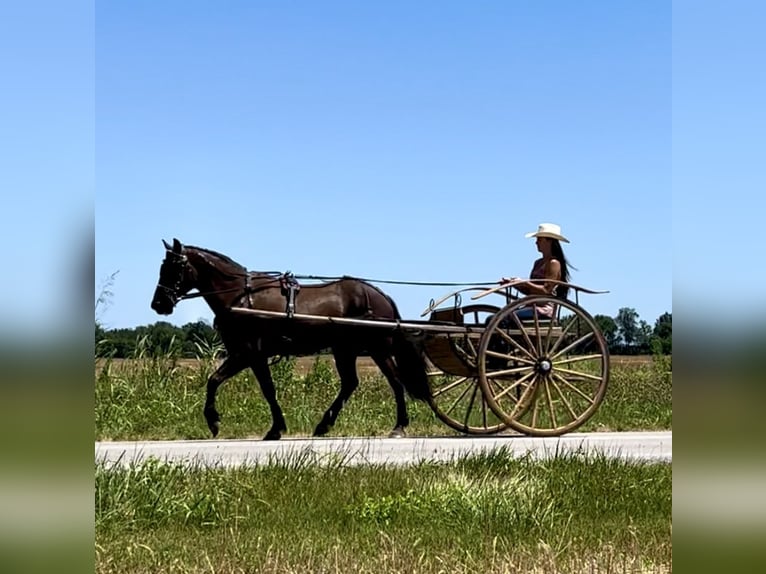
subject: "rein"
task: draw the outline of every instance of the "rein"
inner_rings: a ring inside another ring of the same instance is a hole
[[[306,275],[293,275],[294,279],[311,280],[317,280],[327,282],[336,281],[344,279],[351,279],[373,283],[403,285],[449,287],[480,286],[494,286],[498,284],[498,281],[484,282],[471,282],[467,283],[457,282],[428,282],[388,280],[364,278],[349,276],[328,276]],[[279,277],[284,274],[281,272],[270,271],[268,272],[261,272],[267,275],[273,275],[273,278],[265,280],[262,284],[254,286],[247,285],[247,278],[253,276],[249,274],[245,276],[246,284],[244,289],[245,293],[250,293],[267,284],[279,281]],[[232,287],[226,289],[202,292],[188,293],[179,297],[179,300],[191,299],[208,295],[238,291],[242,289],[241,287]]]
[[[337,281],[347,279],[362,281],[373,284],[377,283],[382,284],[422,286],[458,287],[475,286],[496,286],[498,281],[482,282],[430,282],[410,281],[364,278],[346,275],[342,276],[296,275],[291,272],[268,271],[262,272],[245,272],[243,276],[245,285],[241,287],[233,287],[210,291],[187,293],[176,297],[176,301],[191,299],[211,295],[238,291],[242,290],[248,295],[270,283],[277,282],[283,277],[289,276],[293,279],[312,280],[327,282]],[[249,279],[256,277],[255,273],[271,277],[264,279],[261,283],[254,286],[249,285]],[[163,285],[158,285],[172,293],[173,290]]]
[[[327,282],[345,279],[351,279],[363,281],[370,283],[376,283],[402,285],[427,286],[462,287],[469,286],[497,286],[497,281],[489,282],[459,283],[461,282],[424,282],[374,279],[343,276],[292,275],[293,278],[305,280],[317,280]],[[261,272],[266,275],[272,275],[272,278],[266,279],[259,284],[254,286],[248,285],[248,279],[254,276],[249,273],[244,275],[245,283],[244,287],[232,287],[225,289],[201,292],[188,293],[177,297],[177,301],[192,299],[204,296],[239,291],[243,291],[247,296],[268,284],[280,281],[280,277],[286,275],[280,272]]]
[[[351,279],[373,283],[403,285],[426,286],[443,286],[450,287],[473,286],[488,286],[497,285],[499,281],[461,283],[457,282],[426,282],[410,281],[392,280],[374,279],[351,276],[328,276],[306,275],[296,275],[292,275],[297,279],[328,281],[335,281],[345,279]],[[282,275],[282,272],[264,272],[268,274]]]
[[[224,289],[210,291],[189,293],[179,296],[178,301],[182,300],[191,299],[208,295],[240,291],[244,291],[245,294],[249,294],[270,283],[280,280],[278,276],[263,280],[262,282],[254,286],[248,285],[248,280],[256,275],[251,273],[247,273],[243,275],[245,282],[244,288],[242,287],[232,287]],[[273,271],[266,274],[272,275]]]

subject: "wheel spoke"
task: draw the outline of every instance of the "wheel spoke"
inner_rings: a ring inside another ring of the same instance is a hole
[[[498,352],[498,351],[489,350],[486,352],[486,356],[506,360],[512,360],[515,358],[514,355],[511,355],[503,353]]]
[[[463,391],[453,403],[447,411],[445,411],[445,414],[449,415],[461,401],[471,389],[471,386],[466,386],[466,387]]]
[[[538,413],[539,401],[535,401],[534,404],[532,415],[532,420],[531,424],[532,428],[537,428],[537,417]]]
[[[498,370],[486,373],[487,378],[491,378],[504,377],[508,375],[516,374],[525,372],[530,370],[530,366],[523,366],[519,367],[515,367],[507,369],[502,370]]]
[[[558,426],[556,419],[555,409],[554,408],[550,390],[548,383],[548,379],[547,378],[543,380],[544,390],[545,388],[546,399],[548,406],[551,418],[553,424],[553,428],[557,428]]]
[[[554,321],[552,317],[548,322],[546,335],[545,336],[546,344],[544,347],[544,353],[549,356],[550,353],[551,346],[554,339],[553,333]]]
[[[597,359],[601,359],[602,355],[598,354],[593,354],[589,355],[579,355],[571,356],[558,360],[553,363],[555,366],[572,363],[591,360]]]
[[[464,426],[467,427],[469,426],[469,420],[471,411],[472,412],[477,392],[479,390],[477,385],[472,385],[473,389],[469,403],[465,413]]]
[[[564,341],[569,331],[575,323],[575,319],[567,323],[558,337],[554,346],[547,351],[548,355],[552,355],[555,353],[562,341]]]
[[[488,350],[485,354],[486,356],[501,359],[518,362],[530,366],[534,365],[536,363],[534,361],[526,358],[515,355],[510,355],[497,352],[497,351]]]
[[[510,414],[506,416],[512,419],[516,417],[519,412],[524,413],[528,407],[530,401],[536,390],[537,386],[533,379],[525,388],[518,400],[511,396],[508,397],[514,405],[514,407]],[[505,395],[511,390],[520,386],[523,380],[519,380],[514,386],[504,390],[503,393],[495,396],[496,403],[499,398]]]
[[[515,313],[511,313],[513,319],[519,327],[519,329],[527,344],[529,349],[536,349],[529,337],[527,331],[518,317]],[[534,356],[527,352],[532,359]]]
[[[503,389],[501,392],[494,395],[495,401],[497,401],[501,398],[506,395],[511,391],[521,386],[525,382],[534,376],[534,372],[531,372],[518,380],[514,382],[508,387],[504,387],[497,382],[493,378],[493,382],[494,382]],[[513,401],[516,402],[521,402],[522,399],[520,397],[519,401]],[[510,397],[512,401],[514,397]],[[527,388],[530,386],[528,384]],[[523,399],[523,393],[522,396]]]
[[[569,402],[558,385],[555,380],[556,374],[550,379],[551,386],[552,385],[567,408],[571,416],[571,420],[577,420],[577,415]]]
[[[585,380],[601,381],[602,377],[579,371],[575,371],[567,369],[557,368],[556,372],[566,374],[574,377],[578,377]]]
[[[497,333],[510,344],[514,347],[520,352],[526,355],[530,360],[534,361],[535,357],[528,349],[520,345],[517,340],[508,335],[505,331],[498,329]],[[489,350],[486,352],[490,352]]]
[[[468,347],[474,358],[478,355],[477,350],[473,343],[472,339],[470,337],[466,337],[465,342],[466,340],[466,346]]]
[[[432,391],[432,397],[435,398],[446,392],[447,392],[460,385],[467,381],[467,377],[463,376],[441,388],[436,391]]]
[[[589,339],[593,336],[594,332],[590,332],[574,341],[565,348],[557,353],[552,359],[555,359],[563,354],[565,354],[580,344]]]
[[[586,401],[591,405],[594,404],[595,400],[573,385],[566,380],[557,373],[554,373],[554,377],[560,380],[560,382],[582,397]]]

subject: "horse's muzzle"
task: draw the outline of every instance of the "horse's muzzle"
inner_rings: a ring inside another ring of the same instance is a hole
[[[170,315],[175,307],[174,302],[164,297],[156,297],[152,300],[151,307],[156,313],[162,315]]]

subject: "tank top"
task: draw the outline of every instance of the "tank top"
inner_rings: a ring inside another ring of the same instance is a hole
[[[545,279],[545,263],[542,258],[535,261],[530,275],[530,279]],[[545,304],[538,304],[537,309],[538,313],[546,317],[552,317],[554,310],[554,306],[550,302]],[[555,286],[551,295],[555,297],[556,295],[556,288]]]

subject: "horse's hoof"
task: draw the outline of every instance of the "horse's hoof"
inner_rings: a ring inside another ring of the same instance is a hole
[[[213,437],[217,437],[218,434],[220,429],[220,425],[219,421],[215,421],[213,422],[209,422],[208,425]]]
[[[271,430],[264,436],[263,440],[266,441],[272,441],[279,440],[281,437],[281,433],[275,430]]]
[[[326,435],[329,431],[329,428],[321,425],[316,427],[313,433],[314,438],[315,437],[322,437]]]
[[[389,438],[404,438],[406,435],[404,429],[398,428],[394,428],[389,434]]]

